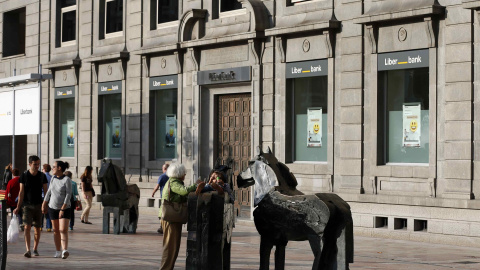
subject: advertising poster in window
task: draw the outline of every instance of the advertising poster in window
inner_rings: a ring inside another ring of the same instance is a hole
[[[15,90],[15,135],[28,135],[33,134],[37,135],[40,131],[40,87],[34,87],[32,88],[23,89],[19,90]]]
[[[403,141],[402,143],[403,147],[409,147],[411,148],[416,147],[420,147],[421,139],[421,107],[420,103],[410,103],[406,104],[403,104]]]
[[[2,127],[0,130],[0,136],[11,135],[13,135],[13,101],[14,93],[13,91],[9,91],[7,92],[0,92],[0,99],[2,102],[2,106],[0,106],[0,127]]]
[[[321,147],[322,145],[322,108],[318,107],[314,108],[308,108],[307,111],[307,147],[312,148],[317,147]]]
[[[166,147],[175,147],[176,139],[176,115],[172,114],[168,115],[166,115],[166,132],[165,139]]]
[[[113,129],[112,136],[112,148],[121,148],[121,117],[113,117],[112,120],[112,125]]]
[[[70,148],[74,148],[75,130],[75,121],[73,120],[67,120],[67,147]]]

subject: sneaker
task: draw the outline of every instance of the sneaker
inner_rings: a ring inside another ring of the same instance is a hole
[[[69,254],[68,250],[64,250],[62,253],[62,259],[64,259],[68,258]]]
[[[31,258],[31,252],[30,251],[26,251],[24,254],[24,257],[29,258]]]
[[[37,250],[34,250],[33,252],[34,256],[39,256],[39,254]]]
[[[73,231],[73,227],[70,227],[70,231]]]
[[[60,258],[62,256],[62,252],[60,251],[56,251],[55,256],[54,254],[54,258]]]
[[[49,228],[48,227],[47,232],[51,232],[53,230]]]

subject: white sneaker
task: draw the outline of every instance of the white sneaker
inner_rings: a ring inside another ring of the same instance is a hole
[[[54,254],[54,258],[60,258],[62,255],[61,251],[56,251],[55,256]]]
[[[69,254],[68,250],[63,250],[62,255],[62,259],[66,259],[69,255]]]

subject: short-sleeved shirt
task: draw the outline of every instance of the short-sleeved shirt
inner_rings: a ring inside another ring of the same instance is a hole
[[[21,174],[19,181],[19,183],[24,185],[24,198],[23,203],[27,205],[33,205],[42,204],[43,200],[42,195],[43,185],[48,183],[45,174],[39,171],[34,177],[28,169],[26,172]]]
[[[163,173],[163,174],[159,176],[157,183],[159,186],[160,184],[160,195],[161,197],[163,193],[163,189],[169,178],[166,174],[167,173]]]
[[[83,191],[86,192],[93,191],[92,179],[86,177],[82,177],[84,178],[81,178],[82,186]]]

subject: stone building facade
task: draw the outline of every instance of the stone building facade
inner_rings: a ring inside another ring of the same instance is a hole
[[[351,204],[357,234],[476,246],[480,246],[480,188],[478,103],[480,39],[480,2],[471,0],[238,0],[175,0],[75,0],[0,0],[0,93],[11,91],[12,85],[2,83],[2,79],[38,72],[39,64],[54,78],[41,84],[41,160],[50,163],[59,158],[69,161],[75,175],[80,175],[87,164],[98,170],[106,156],[123,169],[129,182],[154,183],[165,162],[182,162],[188,168],[187,181],[205,177],[216,161],[226,161],[231,158],[236,172],[244,168],[258,146],[271,149],[296,175],[300,190],[306,193],[335,192]],[[37,154],[38,139],[36,135],[16,136],[15,156],[19,167],[24,166],[26,155]],[[239,215],[250,215],[252,190],[239,190],[237,196]],[[11,158],[11,136],[0,136],[1,162],[6,164]],[[20,87],[32,82],[21,81]]]

